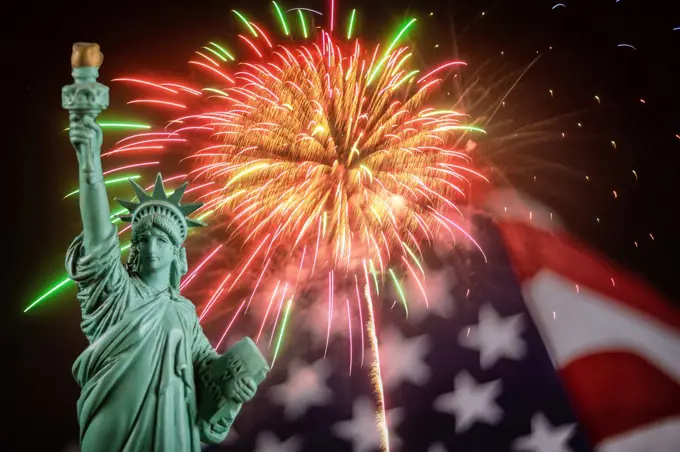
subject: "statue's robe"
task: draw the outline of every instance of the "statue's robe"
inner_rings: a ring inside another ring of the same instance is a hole
[[[66,265],[69,275],[78,285],[78,297],[82,312],[82,329],[90,344],[74,363],[73,373],[82,390],[78,405],[81,447],[82,452],[199,452],[203,443],[218,443],[225,438],[240,405],[236,403],[230,417],[211,424],[198,416],[201,399],[195,383],[218,356],[203,333],[193,304],[171,288],[160,292],[152,290],[122,264],[116,229],[112,226],[111,233],[106,241],[90,250],[84,250],[82,234],[73,241],[67,252]]]

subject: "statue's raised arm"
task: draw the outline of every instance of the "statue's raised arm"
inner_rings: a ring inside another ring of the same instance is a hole
[[[81,434],[80,449],[84,452],[201,452],[201,441],[215,443],[225,438],[242,405],[251,399],[269,371],[269,365],[251,340],[245,338],[221,357],[203,334],[195,306],[180,294],[180,281],[189,268],[184,243],[191,227],[206,225],[201,220],[187,217],[200,208],[202,203],[181,203],[187,181],[167,195],[161,174],[157,175],[152,194],[131,180],[137,200],[117,200],[129,213],[119,216],[122,221],[131,223],[130,248],[126,266],[122,264],[117,229],[110,220],[110,210],[101,164],[102,131],[95,121],[97,115],[108,106],[108,89],[96,81],[102,57],[97,44],[74,44],[72,60],[74,83],[62,88],[63,107],[69,111],[71,141],[76,150],[79,166],[80,202],[83,230],[69,245],[65,261],[68,276],[77,283],[82,318],[81,327],[90,344],[73,364],[74,377],[83,390],[77,406]]]
[[[97,44],[77,43],[73,45],[71,60],[73,83],[62,88],[62,106],[69,112],[69,138],[76,151],[79,177],[79,199],[83,231],[75,238],[69,247],[66,258],[66,268],[70,278],[78,284],[78,295],[82,316],[81,328],[91,343],[111,328],[130,309],[133,299],[130,295],[130,279],[127,270],[121,261],[121,254],[116,227],[111,223],[109,202],[103,175],[101,159],[102,131],[96,120],[97,115],[109,105],[109,92],[107,87],[97,82],[98,73],[103,57]]]
[[[74,83],[63,88],[62,93],[62,105],[69,113],[69,136],[77,154],[79,170],[79,188],[80,208],[83,227],[83,240],[85,250],[89,250],[104,242],[111,233],[110,209],[103,174],[101,162],[102,130],[95,120],[100,112],[108,107],[109,99],[109,89],[96,81],[103,56],[97,44],[85,43],[76,43],[73,47],[71,61]]]

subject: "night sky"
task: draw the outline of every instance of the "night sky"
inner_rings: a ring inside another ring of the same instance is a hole
[[[680,16],[664,3],[635,0],[564,1],[565,8],[547,0],[479,1],[347,1],[339,0],[337,16],[342,25],[352,7],[359,9],[358,33],[366,39],[384,40],[408,16],[418,17],[417,29],[410,35],[418,50],[417,63],[430,66],[457,56],[469,64],[460,77],[466,82],[478,71],[487,84],[501,88],[507,75],[520,73],[538,54],[543,54],[508,97],[499,117],[504,135],[531,125],[545,133],[540,141],[509,149],[495,148],[488,156],[512,184],[549,205],[577,237],[644,277],[674,301],[679,296],[678,265],[672,250],[680,249],[676,231],[679,204],[676,185],[680,177],[680,69],[678,61]],[[61,198],[77,186],[77,166],[74,152],[64,131],[69,116],[61,107],[61,86],[70,83],[70,48],[75,41],[99,42],[105,56],[99,79],[111,88],[111,108],[101,116],[111,119],[149,120],[154,117],[124,104],[132,98],[129,90],[109,80],[125,75],[190,77],[186,63],[196,49],[214,39],[232,43],[236,22],[230,8],[240,9],[275,31],[270,1],[133,2],[124,1],[85,3],[83,7],[16,1],[4,14],[20,27],[5,40],[12,43],[11,66],[5,70],[5,91],[15,98],[5,129],[13,136],[5,150],[6,257],[9,292],[4,301],[9,325],[4,331],[6,348],[15,359],[6,367],[12,383],[4,389],[18,405],[7,410],[11,426],[9,440],[24,446],[2,450],[60,450],[77,438],[76,401],[80,391],[71,374],[71,364],[87,344],[79,328],[80,315],[73,288],[49,298],[25,315],[23,309],[64,274],[64,253],[81,228],[76,200]],[[303,1],[283,4],[324,10],[326,1]],[[148,184],[156,170],[143,172]]]

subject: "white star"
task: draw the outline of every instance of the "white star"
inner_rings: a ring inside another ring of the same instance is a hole
[[[459,336],[459,342],[463,347],[480,351],[480,367],[485,370],[493,366],[500,357],[519,359],[523,358],[526,352],[526,343],[520,338],[521,331],[524,327],[522,313],[503,318],[499,317],[496,311],[489,305],[483,305],[480,310],[479,317],[479,325],[464,327]]]
[[[258,435],[254,452],[296,452],[301,450],[302,442],[298,437],[293,436],[282,442],[279,439],[274,433],[265,431]]]
[[[438,411],[453,414],[456,420],[456,432],[459,433],[467,429],[476,422],[481,421],[491,425],[496,424],[500,421],[503,415],[502,409],[495,402],[495,398],[501,393],[501,380],[496,380],[491,382],[479,384],[466,372],[462,370],[455,379],[453,392],[441,395],[434,401],[434,408]]]
[[[296,359],[291,361],[288,367],[288,378],[284,383],[270,388],[271,397],[279,404],[284,405],[284,414],[288,420],[294,420],[305,414],[311,406],[322,406],[331,402],[333,394],[325,383],[331,372],[328,360],[319,360],[308,367]]]
[[[454,311],[454,300],[451,291],[457,284],[457,279],[455,273],[451,267],[446,267],[440,270],[431,270],[425,267],[425,276],[423,277],[418,267],[411,260],[410,264],[416,274],[418,281],[410,271],[405,271],[405,279],[404,286],[407,300],[409,301],[408,308],[408,314],[409,320],[417,323],[421,322],[430,315],[436,315],[442,318],[446,319],[450,318]],[[423,296],[423,289],[427,297],[427,303]]]
[[[380,356],[382,369],[383,384],[386,389],[393,389],[399,386],[404,380],[417,385],[424,385],[430,377],[430,370],[423,360],[431,348],[431,343],[427,336],[423,335],[405,339],[397,329],[391,328],[383,333],[379,341]]]
[[[381,437],[376,423],[375,404],[369,399],[365,397],[354,400],[351,420],[339,422],[332,427],[335,434],[353,444],[353,452],[372,452],[376,449],[379,449],[381,444]],[[387,410],[386,417],[390,449],[394,450],[398,450],[400,445],[400,439],[395,435],[394,428],[403,420],[403,411],[400,407],[392,410]]]
[[[330,312],[331,316],[330,331],[329,327],[329,302],[327,293],[319,294],[319,299],[307,308],[301,310],[301,316],[297,319],[310,334],[313,347],[324,348],[328,338],[332,343],[335,338],[341,338],[343,342],[349,339],[347,306],[349,302],[353,340],[357,340],[360,336],[359,328],[364,328],[359,321],[358,306],[354,292],[345,292],[338,290],[334,292],[333,308]],[[365,308],[362,316],[366,315]]]
[[[570,452],[571,449],[566,445],[574,430],[575,424],[567,424],[554,428],[542,413],[536,413],[531,420],[531,434],[517,439],[513,443],[513,450],[518,451],[547,452]]]

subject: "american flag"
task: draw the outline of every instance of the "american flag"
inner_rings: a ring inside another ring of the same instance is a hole
[[[391,450],[413,452],[498,452],[503,451],[578,452],[596,450],[602,452],[680,452],[680,313],[642,282],[557,229],[545,211],[522,204],[520,213],[508,214],[507,201],[488,197],[485,205],[495,219],[480,214],[474,218],[475,234],[488,259],[477,253],[440,259],[427,272],[426,289],[429,295],[429,310],[412,301],[407,315],[383,297],[378,334]],[[223,445],[206,446],[205,451],[260,452],[380,451],[380,439],[375,420],[375,398],[369,378],[369,349],[362,368],[356,365],[349,374],[347,346],[342,338],[332,343],[325,358],[323,347],[315,350],[308,335],[315,325],[295,324],[277,363],[253,401],[245,405]],[[408,297],[419,297],[407,284]],[[360,358],[355,350],[355,365]]]

